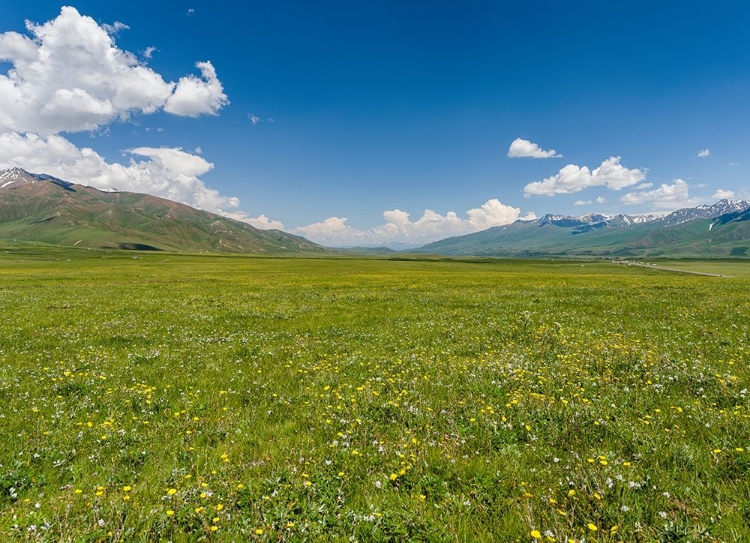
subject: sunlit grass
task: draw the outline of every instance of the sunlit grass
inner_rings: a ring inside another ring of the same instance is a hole
[[[747,364],[750,357],[748,280],[675,275],[609,264],[524,262],[476,263],[187,257],[177,255],[97,256],[70,251],[53,261],[32,255],[2,255],[0,269],[0,540],[274,540],[296,539],[557,540],[739,540],[750,531],[750,431]]]
[[[720,275],[731,277],[739,277],[746,278],[750,277],[750,261],[746,260],[688,260],[658,261],[651,262],[651,265],[666,267],[671,269]]]

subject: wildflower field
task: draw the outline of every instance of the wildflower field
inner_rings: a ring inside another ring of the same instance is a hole
[[[519,261],[471,262],[346,259],[282,259],[159,254],[127,255],[73,251],[0,253],[0,541],[281,541],[286,540],[421,541],[750,541],[750,277],[722,278],[685,275],[606,263]]]

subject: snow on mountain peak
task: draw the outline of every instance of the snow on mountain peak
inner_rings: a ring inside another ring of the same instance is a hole
[[[20,178],[27,177],[31,177],[30,173],[18,167],[12,168],[0,171],[0,182],[5,181],[12,179],[14,180]]]

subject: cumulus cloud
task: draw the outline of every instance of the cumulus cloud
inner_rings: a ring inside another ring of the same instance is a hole
[[[313,241],[330,246],[339,246],[356,245],[362,243],[367,243],[367,239],[371,237],[367,231],[361,231],[346,225],[347,218],[333,217],[329,217],[323,221],[311,224],[306,226],[293,229],[292,233],[301,235]]]
[[[97,129],[115,120],[125,120],[135,113],[150,114],[162,109],[175,115],[192,116],[217,113],[228,101],[212,65],[208,62],[198,62],[201,78],[192,75],[181,78],[177,83],[165,81],[161,75],[141,63],[135,55],[116,46],[113,35],[127,26],[121,23],[100,26],[90,17],[81,15],[74,7],[63,7],[56,18],[43,24],[26,23],[29,36],[10,31],[0,34],[0,59],[12,65],[6,74],[0,74],[0,131],[32,132],[44,135]],[[153,51],[150,47],[143,55],[148,58]]]
[[[401,244],[417,246],[448,237],[462,235],[513,222],[520,218],[521,209],[505,205],[496,199],[491,199],[478,208],[471,209],[466,212],[467,218],[462,218],[452,211],[443,215],[428,209],[416,220],[412,221],[409,214],[400,210],[388,210],[383,213],[384,223],[368,230],[359,230],[346,224],[348,218],[332,217],[320,222],[292,230],[292,232],[306,237],[319,243],[330,246],[341,246],[364,245],[368,246]],[[536,218],[532,212],[522,218],[526,220]]]
[[[541,149],[538,144],[517,137],[511,144],[508,151],[507,156],[513,158],[534,158],[538,159],[553,158],[560,158],[564,155],[559,154],[558,155],[554,149],[546,150]]]
[[[277,220],[273,220],[269,219],[266,215],[262,214],[258,217],[254,218],[245,214],[237,219],[248,223],[257,228],[265,230],[274,229],[283,230],[284,226],[282,222]]]
[[[180,78],[173,94],[167,100],[163,110],[176,115],[195,117],[202,115],[216,115],[220,109],[229,103],[226,95],[223,91],[223,87],[216,75],[216,71],[211,63],[207,61],[195,63],[201,72],[201,78],[192,75]]]
[[[674,209],[697,205],[698,201],[689,197],[689,184],[681,179],[677,179],[671,184],[663,184],[658,188],[650,191],[634,192],[626,194],[619,199],[624,205],[631,205],[650,204],[652,207],[662,209]]]
[[[606,198],[599,196],[601,197],[597,197],[595,201],[598,203],[604,203],[606,202]]]
[[[152,59],[153,53],[157,51],[156,47],[150,46],[144,50],[142,54],[144,58],[148,59]]]
[[[718,189],[712,196],[712,198],[717,200],[726,199],[730,199],[734,198],[735,193],[731,190]]]
[[[620,164],[621,157],[611,157],[600,163],[602,164],[591,172],[588,167],[570,164],[561,169],[558,173],[543,180],[527,184],[524,188],[524,196],[528,197],[540,195],[551,196],[578,192],[590,187],[603,186],[613,190],[620,190],[625,187],[634,185],[644,180],[646,176],[646,169],[628,169]]]
[[[471,228],[477,231],[500,225],[509,224],[520,218],[521,209],[503,204],[497,199],[490,199],[479,208],[471,209],[467,212]],[[532,211],[522,218],[528,220],[537,218]]]
[[[257,217],[253,217],[242,211],[228,212],[224,211],[220,214],[224,216],[247,223],[256,228],[264,230],[274,229],[281,230],[286,230],[283,222],[271,219],[264,214]]]
[[[578,206],[592,205],[592,200],[585,200],[587,201],[580,200],[576,200],[573,205]]]
[[[705,158],[711,155],[711,153],[709,149],[707,148],[699,151],[697,155],[700,158]]]

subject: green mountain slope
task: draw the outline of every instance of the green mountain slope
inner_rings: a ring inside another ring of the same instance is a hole
[[[607,224],[602,222],[582,226],[569,219],[556,221],[548,220],[518,221],[509,225],[494,227],[484,231],[431,243],[414,252],[448,255],[525,257],[533,256],[668,257],[711,257],[750,256],[750,210],[746,209],[709,218],[690,218],[689,210],[681,210],[665,218],[638,223]],[[697,209],[696,215],[705,215],[708,205]],[[674,221],[677,216],[686,217],[682,223]]]
[[[685,257],[707,257],[750,256],[750,209],[734,218],[724,215],[714,219],[698,219],[675,226],[643,233],[633,237],[626,242],[627,249],[635,254],[646,256]]]
[[[284,254],[326,251],[322,247],[303,238],[275,230],[261,230],[241,222],[150,195],[124,192],[105,192],[89,187],[69,183],[16,170],[13,178],[0,187],[0,239],[41,242],[65,246],[201,252]]]

